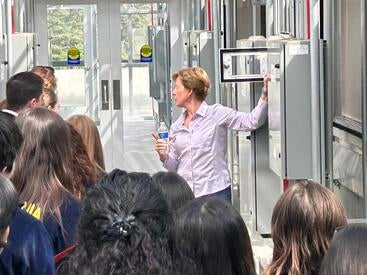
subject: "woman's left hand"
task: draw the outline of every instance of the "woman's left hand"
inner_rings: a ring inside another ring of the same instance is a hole
[[[269,77],[267,73],[265,73],[264,76],[264,86],[263,84],[261,99],[265,101],[269,100],[268,99],[268,87]]]

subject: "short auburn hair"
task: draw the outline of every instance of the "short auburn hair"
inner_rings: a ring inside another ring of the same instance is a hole
[[[207,96],[211,85],[210,86],[210,81],[208,76],[205,70],[199,67],[194,67],[190,68],[185,68],[178,71],[172,75],[172,78],[175,82],[179,76],[181,80],[184,87],[193,91],[197,99],[201,101],[204,101],[206,97]]]

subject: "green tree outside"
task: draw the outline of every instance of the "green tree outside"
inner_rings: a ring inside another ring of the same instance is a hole
[[[47,14],[48,18],[47,22],[48,26],[48,33],[50,40],[51,61],[67,61],[67,52],[69,48],[74,47],[78,48],[81,53],[81,60],[85,59],[84,58],[84,10],[81,8],[73,8],[67,9],[63,8],[61,9],[49,9]],[[128,61],[129,50],[131,50],[133,59],[138,59],[140,47],[148,41],[147,32],[147,27],[155,23],[156,22],[151,22],[152,18],[150,13],[151,5],[149,4],[124,4],[121,20],[121,61]],[[132,41],[129,41],[128,32],[128,28],[130,23],[132,30]],[[156,10],[156,4],[154,4],[154,9]],[[154,19],[156,19],[156,14],[154,14]]]
[[[84,13],[83,9],[52,9],[48,11],[48,33],[50,40],[50,47],[52,61],[67,61],[67,53],[69,48],[74,47],[78,48],[81,53],[81,60],[83,60],[84,54],[84,31],[83,29]]]

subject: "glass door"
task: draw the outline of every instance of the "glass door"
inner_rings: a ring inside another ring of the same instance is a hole
[[[121,168],[123,148],[123,121],[121,83],[121,73],[120,52],[121,33],[113,30],[120,30],[120,4],[116,1],[88,0],[71,1],[67,0],[62,1],[42,0],[36,2],[35,29],[37,36],[37,64],[53,66],[58,80],[58,92],[61,108],[61,114],[65,119],[75,114],[86,114],[94,120],[99,129],[104,149],[107,170],[117,167]]]
[[[158,24],[159,12],[163,4],[142,3],[124,4],[117,0],[80,0],[76,1],[66,0],[59,1],[53,0],[38,0],[36,4],[35,28],[37,35],[37,65],[49,65],[55,67],[58,80],[58,94],[61,105],[61,115],[65,118],[75,114],[85,114],[91,117],[96,123],[99,129],[103,144],[107,170],[119,168],[129,171],[143,171],[152,173],[161,170],[162,166],[153,151],[153,144],[150,133],[155,130],[154,112],[157,104],[150,96],[148,63],[140,62],[140,50],[143,45],[148,44],[148,26]],[[80,53],[80,62],[70,65],[68,52],[72,48],[76,48]]]
[[[157,25],[159,20],[160,14],[165,5],[156,3],[130,3],[128,4],[120,4],[120,29],[115,31],[121,31],[121,65],[122,85],[124,125],[124,168],[128,171],[139,171],[153,173],[163,169],[162,165],[157,158],[157,154],[153,150],[153,142],[150,133],[156,130],[156,123],[154,119],[154,113],[159,111],[157,101],[150,97],[150,92],[153,87],[150,87],[149,63],[145,62],[141,62],[141,56],[140,51],[143,46],[149,44],[148,27]]]

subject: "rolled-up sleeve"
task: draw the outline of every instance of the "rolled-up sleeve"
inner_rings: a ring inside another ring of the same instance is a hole
[[[163,166],[168,170],[173,172],[177,172],[178,164],[178,160],[171,154],[169,154],[169,158],[167,160],[163,162]]]
[[[254,130],[260,127],[265,121],[267,117],[268,111],[268,103],[260,98],[257,105],[250,113],[240,112],[228,107],[223,106],[218,104],[215,109],[216,109],[216,115],[218,119],[220,125],[223,125],[231,129],[242,131],[249,131]]]
[[[163,162],[163,166],[168,170],[173,172],[177,172],[179,162],[178,158],[179,158],[174,146],[173,146],[171,142],[169,147],[170,149],[169,156],[167,160]],[[171,130],[170,135],[170,136],[174,136],[174,135]]]

